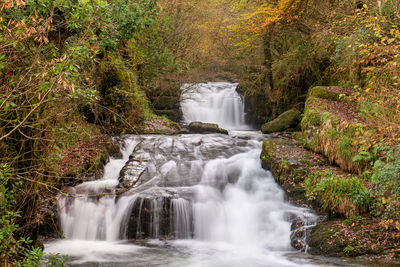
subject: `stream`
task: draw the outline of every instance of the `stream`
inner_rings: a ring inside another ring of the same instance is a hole
[[[270,172],[261,168],[260,156],[262,141],[269,137],[251,129],[245,122],[244,104],[236,91],[237,84],[225,83],[183,84],[182,108],[184,124],[193,121],[218,123],[220,127],[229,130],[229,135],[216,134],[154,135],[129,135],[115,138],[121,145],[121,158],[109,158],[101,179],[84,183],[70,189],[69,196],[59,196],[58,201],[60,224],[65,238],[45,243],[45,253],[57,253],[68,256],[68,266],[202,266],[206,267],[263,266],[356,266],[338,259],[313,256],[291,248],[292,222],[298,220],[304,222],[304,232],[316,224],[318,218],[311,210],[294,206],[285,201],[284,191],[276,184]],[[304,233],[301,242],[306,242]]]

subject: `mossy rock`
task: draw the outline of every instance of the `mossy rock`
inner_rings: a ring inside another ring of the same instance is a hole
[[[179,109],[173,109],[169,110],[154,110],[154,113],[157,115],[161,116],[165,116],[169,119],[175,122],[180,121],[182,117],[182,111]]]
[[[95,78],[97,82],[100,98],[99,104],[92,108],[93,111],[88,113],[91,122],[101,125],[104,133],[115,135],[132,134],[137,134],[144,126],[144,121],[148,118],[154,115],[149,105],[149,102],[144,91],[137,82],[137,75],[133,69],[129,66],[129,62],[118,54],[109,53],[100,63]]]
[[[199,122],[191,122],[188,127],[191,132],[196,133],[202,133],[206,134],[211,133],[215,133],[228,134],[228,131],[219,127],[218,124],[207,123]]]
[[[117,143],[113,142],[110,142],[107,147],[108,156],[110,157],[117,158],[122,158],[122,154],[120,148],[120,147]]]
[[[262,147],[262,152],[260,156],[263,168],[270,171],[273,174],[276,181],[285,191],[289,201],[297,205],[304,206],[310,206],[311,202],[307,199],[304,183],[305,180],[311,171],[311,167],[314,167],[320,164],[324,164],[325,162],[322,157],[304,149],[297,145],[296,141],[279,139],[269,139],[264,141]]]
[[[339,101],[340,99],[340,94],[333,92],[326,87],[318,86],[311,88],[308,94],[308,98],[312,97],[326,99],[330,100]]]
[[[274,139],[269,139],[265,141],[264,141],[262,145],[262,151],[260,157],[262,162],[262,166],[264,169],[271,170],[273,166],[274,154],[276,150],[276,140]]]
[[[313,228],[312,232],[307,241],[309,248],[308,252],[312,254],[322,255],[327,256],[342,256],[343,251],[347,244],[338,240],[333,240],[336,242],[332,242],[333,236],[341,230],[333,225],[335,224],[330,221],[326,222],[319,223],[319,224]]]
[[[296,109],[291,109],[283,113],[275,119],[263,125],[261,129],[263,133],[270,133],[283,131],[292,127],[295,127],[300,122],[301,116],[301,112]]]

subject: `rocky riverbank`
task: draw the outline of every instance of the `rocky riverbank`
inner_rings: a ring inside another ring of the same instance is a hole
[[[382,188],[396,178],[387,174],[396,167],[396,161],[387,156],[387,152],[395,156],[394,145],[391,151],[385,152],[378,138],[379,128],[364,117],[362,111],[348,89],[339,87],[314,87],[309,93],[301,125],[301,132],[292,133],[265,141],[261,156],[263,167],[271,171],[277,181],[286,192],[289,201],[298,205],[310,207],[317,211],[320,216],[320,221],[308,239],[309,253],[321,255],[359,257],[372,261],[376,260],[393,265],[399,264],[400,250],[400,224],[396,212],[398,208],[396,189]]]

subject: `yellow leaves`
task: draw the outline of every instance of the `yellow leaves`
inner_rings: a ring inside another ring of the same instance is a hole
[[[387,219],[389,220],[384,220],[379,223],[379,225],[387,230],[391,229],[394,230],[400,231],[400,223],[398,220],[394,221],[393,219]],[[400,237],[400,233],[399,233],[395,235],[399,237]]]
[[[260,31],[275,23],[290,23],[294,20],[298,19],[301,12],[301,7],[304,0],[283,0],[273,3],[265,3],[260,5],[254,10],[244,15],[243,19],[246,23],[248,25],[248,29],[252,31]]]

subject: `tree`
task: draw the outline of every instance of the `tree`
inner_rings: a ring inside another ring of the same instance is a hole
[[[271,0],[266,2],[262,1],[254,1],[253,4],[256,8],[243,16],[243,20],[247,26],[247,30],[256,32],[262,35],[264,51],[264,60],[265,72],[264,76],[266,88],[266,93],[273,101],[272,92],[274,88],[272,67],[273,59],[271,49],[271,44],[275,29],[278,24],[283,25],[288,25],[296,22],[304,9],[307,0]]]

